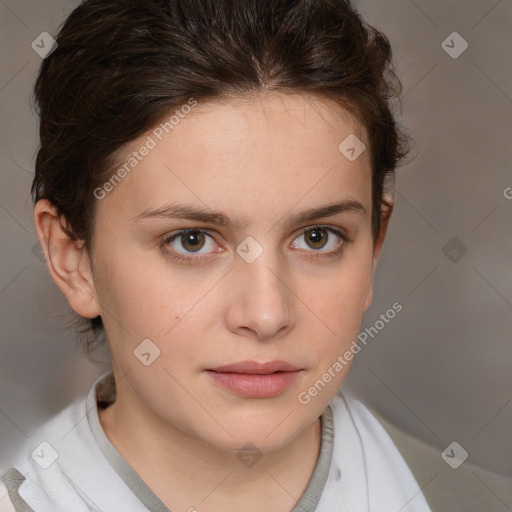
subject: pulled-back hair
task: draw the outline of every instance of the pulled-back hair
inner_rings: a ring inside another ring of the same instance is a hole
[[[365,22],[348,0],[86,0],[69,14],[56,39],[58,47],[43,61],[34,89],[40,122],[40,147],[37,155],[32,192],[34,201],[48,198],[63,219],[68,233],[73,239],[85,241],[85,250],[91,250],[96,199],[93,190],[110,178],[115,155],[127,143],[142,135],[191,98],[196,100],[237,97],[263,90],[290,93],[311,94],[335,101],[349,111],[367,130],[372,171],[372,232],[374,241],[381,227],[381,207],[388,203],[384,193],[385,184],[408,151],[407,137],[395,123],[391,101],[400,94],[401,84],[393,68],[391,47],[386,36]],[[95,343],[103,343],[101,316],[87,321],[84,331],[93,335],[84,345],[84,352],[92,351]]]

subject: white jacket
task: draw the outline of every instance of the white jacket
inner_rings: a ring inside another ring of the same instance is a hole
[[[112,372],[100,376],[92,386],[87,397],[78,399],[39,428],[20,451],[13,464],[0,480],[0,512],[83,512],[90,511],[113,512],[168,512],[166,508],[108,440],[98,419],[97,399],[112,401]],[[346,393],[334,396],[322,416],[322,442],[320,455],[307,489],[292,512],[384,512],[391,511],[410,512],[431,512],[415,479],[394,443],[376,418],[361,402]],[[199,504],[196,511],[202,512]]]

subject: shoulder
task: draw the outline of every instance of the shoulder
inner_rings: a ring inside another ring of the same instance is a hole
[[[453,468],[445,461],[441,455],[452,442],[445,442],[446,446],[440,447],[433,446],[403,431],[379,413],[364,406],[359,402],[356,406],[360,411],[363,406],[367,412],[362,414],[363,421],[368,421],[368,415],[372,415],[373,421],[377,421],[384,430],[398,450],[416,479],[429,505],[433,511],[469,512],[474,511],[500,512],[506,510],[512,510],[512,480],[483,469],[471,464],[467,460]]]
[[[418,484],[396,446],[370,410],[361,402],[344,391],[332,397],[329,405],[332,410],[334,427],[333,466],[336,473],[342,475],[338,482],[332,484],[334,495],[329,502],[329,506],[342,500],[348,509],[353,509],[354,502],[360,510],[399,510],[411,512],[426,512],[430,510]]]
[[[85,398],[81,397],[76,400],[37,428],[19,448],[10,462],[10,467],[0,476],[0,512],[30,512],[37,508],[37,512],[54,512],[62,510],[54,500],[57,496],[57,501],[66,496],[65,502],[83,503],[83,500],[68,499],[73,493],[64,470],[69,463],[71,452],[80,460],[80,451],[86,448],[81,446],[83,438],[83,423],[86,418]],[[75,510],[83,510],[83,505]]]
[[[0,478],[5,488],[6,496],[4,500],[0,490],[0,507],[0,512],[29,512],[33,510],[37,512],[86,512],[90,510],[114,510],[147,511],[146,507],[132,491],[130,486],[119,472],[119,465],[124,460],[110,444],[111,453],[117,453],[113,463],[106,452],[104,442],[109,443],[99,424],[97,413],[98,401],[109,401],[113,391],[110,372],[99,377],[89,390],[88,394],[79,398],[39,427],[20,448],[9,462],[8,469]]]
[[[11,460],[12,464],[19,469],[23,473],[29,470],[32,463],[37,462],[42,466],[49,463],[48,456],[53,455],[59,455],[53,453],[51,449],[55,444],[61,445],[72,431],[83,421],[86,416],[85,398],[80,397],[43,423],[38,426],[23,443],[20,444]],[[69,436],[70,441],[74,436]]]
[[[372,457],[377,451],[381,460],[395,461],[400,464],[404,462],[399,449],[373,410],[372,410],[357,398],[349,392],[345,391],[336,394],[331,403],[334,416],[338,418],[338,422],[340,425],[348,420],[353,423],[359,438],[369,452],[367,456]]]

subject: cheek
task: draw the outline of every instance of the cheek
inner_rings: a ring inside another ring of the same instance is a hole
[[[145,338],[153,339],[160,345],[173,344],[173,339],[188,340],[186,346],[191,351],[207,328],[224,316],[219,309],[234,306],[230,301],[231,293],[224,292],[228,278],[218,285],[217,290],[211,290],[218,280],[218,274],[177,268],[163,258],[151,258],[145,253],[136,253],[121,249],[122,244],[116,243],[104,252],[109,258],[98,258],[95,273],[96,286],[105,324],[111,341],[129,338],[134,346]],[[325,341],[318,346],[319,351],[331,353],[334,348],[351,342],[353,335],[358,333],[371,275],[371,246],[363,240],[351,247],[342,263],[316,279],[303,273],[294,278],[296,294],[300,298],[295,307],[301,310],[305,307],[302,327],[307,331],[316,331]],[[312,316],[307,319],[309,310]]]
[[[314,294],[309,293],[307,301],[309,305],[326,327],[322,330],[327,334],[322,339],[324,340],[323,349],[318,348],[326,355],[339,351],[350,344],[358,335],[364,310],[364,303],[370,288],[371,278],[371,258],[360,253],[354,254],[353,261],[348,262],[325,285],[317,287]]]
[[[122,340],[134,345],[147,338],[154,340],[160,346],[171,344],[175,337],[193,339],[201,330],[201,317],[204,324],[204,306],[198,304],[205,293],[212,285],[208,280],[191,277],[190,273],[171,271],[164,261],[154,262],[145,254],[130,256],[129,252],[123,252],[123,259],[112,251],[109,260],[98,261],[98,268],[95,272],[96,286],[106,328],[109,332],[111,341]],[[199,313],[203,315],[198,319]]]
[[[372,260],[363,252],[359,251],[351,254],[349,258],[341,265],[339,271],[333,271],[329,277],[326,283],[318,288],[319,292],[315,293],[311,298],[313,304],[321,305],[321,309],[327,317],[340,320],[343,324],[350,318],[357,317],[363,313],[364,309],[364,302],[370,287]]]

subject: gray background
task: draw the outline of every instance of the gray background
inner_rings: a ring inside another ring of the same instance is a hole
[[[397,300],[405,308],[379,332],[357,356],[346,386],[398,425],[442,450],[455,440],[469,452],[469,462],[512,477],[512,271],[512,201],[505,197],[504,190],[512,185],[511,160],[512,76],[510,65],[512,1],[465,0],[453,1],[410,0],[366,1],[356,3],[370,22],[390,37],[404,89],[403,117],[399,117],[416,141],[416,159],[397,171],[395,210],[376,277],[374,302],[363,318],[363,328],[370,326]],[[1,35],[0,106],[2,114],[0,129],[0,325],[0,473],[8,468],[11,454],[36,426],[88,391],[94,379],[109,369],[108,364],[94,366],[81,354],[72,332],[65,331],[65,319],[69,308],[33,250],[36,239],[29,193],[37,144],[36,120],[29,106],[30,91],[42,58],[31,49],[31,43],[43,30],[55,35],[67,12],[78,3],[55,0],[4,0],[0,2]],[[455,30],[470,44],[467,50],[455,60],[440,45]],[[453,236],[468,250],[458,261],[452,261]]]

